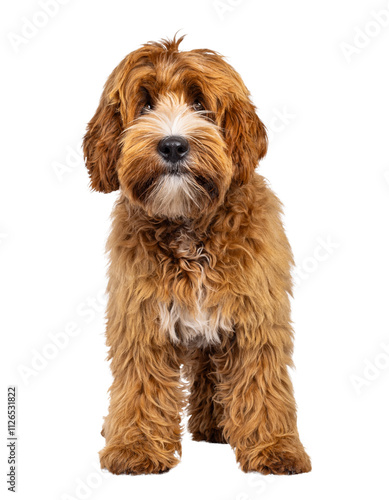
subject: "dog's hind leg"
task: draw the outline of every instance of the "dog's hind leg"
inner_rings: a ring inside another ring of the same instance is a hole
[[[208,348],[189,348],[186,353],[184,369],[184,375],[188,381],[190,390],[188,409],[189,417],[188,428],[192,435],[193,440],[198,441],[205,441],[215,443],[226,443],[220,423],[223,413],[222,406],[214,400],[217,377],[212,360],[212,351]]]

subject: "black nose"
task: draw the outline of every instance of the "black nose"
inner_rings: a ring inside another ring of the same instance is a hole
[[[189,145],[188,141],[184,138],[179,136],[168,136],[160,141],[157,148],[160,155],[167,161],[172,163],[176,163],[180,160],[184,159],[187,154],[189,150]]]

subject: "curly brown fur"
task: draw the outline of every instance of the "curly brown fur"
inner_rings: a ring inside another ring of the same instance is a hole
[[[221,424],[223,413],[223,406],[215,400],[215,394],[216,388],[219,382],[215,366],[212,359],[212,354],[214,349],[193,347],[186,350],[184,360],[184,375],[189,383],[188,412],[190,416],[188,424],[188,429],[194,441],[205,441],[215,443],[227,443],[223,431]]]
[[[116,474],[164,473],[178,463],[181,452],[181,415],[186,403],[185,388],[180,376],[181,366],[189,384],[189,428],[194,440],[230,443],[243,470],[279,474],[290,474],[310,471],[310,461],[298,437],[295,403],[288,368],[291,364],[293,334],[290,322],[289,296],[291,292],[290,270],[293,260],[282,224],[280,203],[261,177],[253,171],[267,149],[266,133],[240,77],[216,52],[206,50],[178,51],[180,39],[145,45],[125,58],[108,78],[99,107],[89,125],[84,141],[84,150],[93,188],[103,192],[121,189],[113,213],[112,231],[108,243],[110,260],[107,317],[107,340],[113,378],[109,412],[104,424],[105,448],[100,452],[101,466]],[[188,149],[179,161],[161,156],[160,141],[171,136],[185,139]]]

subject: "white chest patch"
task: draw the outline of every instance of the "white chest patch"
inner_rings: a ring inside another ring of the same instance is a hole
[[[160,319],[161,327],[174,343],[182,343],[186,345],[194,342],[200,346],[205,346],[211,344],[216,344],[220,342],[220,333],[223,331],[232,331],[231,322],[222,317],[220,313],[216,315],[216,319],[211,317],[208,311],[201,308],[202,302],[203,301],[199,300],[197,310],[194,314],[183,308],[174,301],[169,306],[166,304],[160,304]]]

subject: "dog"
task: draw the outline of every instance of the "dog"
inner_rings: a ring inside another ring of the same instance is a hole
[[[293,333],[290,321],[291,268],[293,259],[281,219],[282,209],[279,201],[255,169],[267,150],[267,134],[241,77],[218,53],[206,49],[179,51],[182,38],[147,43],[128,55],[113,71],[106,82],[97,111],[89,123],[84,139],[84,154],[92,189],[106,193],[118,190],[119,195],[112,214],[112,230],[106,247],[110,258],[106,334],[113,381],[110,391],[110,407],[101,432],[107,442],[100,454],[101,467],[115,474],[147,474],[167,472],[179,462],[181,454],[181,415],[186,407],[189,417],[188,428],[194,440],[228,444],[234,449],[237,461],[244,472],[257,471],[263,474],[295,474],[311,471],[310,460],[299,439],[296,421],[296,408],[288,367],[292,366]]]

